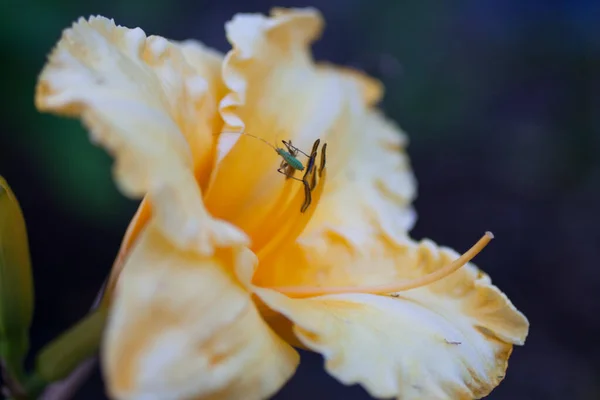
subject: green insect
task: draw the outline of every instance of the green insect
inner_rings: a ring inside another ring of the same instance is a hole
[[[288,179],[293,179],[303,183],[305,191],[305,200],[300,212],[304,213],[310,205],[312,201],[312,191],[316,187],[317,181],[317,174],[314,170],[320,139],[315,141],[310,155],[304,152],[293,145],[291,141],[281,140],[286,149],[280,148],[273,145],[264,139],[247,133],[234,132],[254,138],[262,141],[275,150],[275,151],[282,159],[281,163],[277,171],[282,174]],[[326,162],[326,143],[322,146],[320,164],[318,172],[320,178]],[[309,158],[306,167],[298,158],[299,152]],[[296,171],[303,171],[306,170],[302,179],[297,178],[293,176]]]

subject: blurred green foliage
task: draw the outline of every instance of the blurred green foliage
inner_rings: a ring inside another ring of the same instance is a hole
[[[134,14],[158,17],[168,6],[167,2],[143,2],[111,1],[100,7],[88,6],[83,8],[78,1],[59,1],[32,0],[22,1],[4,0],[0,11],[0,46],[2,57],[1,71],[4,78],[4,94],[10,94],[9,109],[4,109],[2,113],[7,113],[2,123],[1,156],[19,164],[8,166],[18,172],[26,164],[44,189],[44,200],[59,204],[76,218],[82,218],[97,226],[111,228],[131,210],[129,203],[116,189],[111,176],[111,159],[105,151],[90,144],[87,133],[79,121],[40,113],[34,107],[33,103],[36,80],[51,50],[60,38],[61,32],[79,17],[92,13],[110,10],[114,13]],[[18,158],[12,159],[13,154],[18,154]]]

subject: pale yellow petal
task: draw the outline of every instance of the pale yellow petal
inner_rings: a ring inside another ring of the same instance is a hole
[[[372,77],[371,77],[360,71],[349,67],[345,67],[327,63],[320,63],[318,67],[326,69],[331,69],[335,72],[345,75],[359,84],[362,90],[362,94],[365,104],[369,106],[375,106],[382,98],[384,91],[383,84],[378,80]]]
[[[314,286],[318,287],[362,285],[375,285],[412,278],[402,266],[413,265],[418,262],[419,253],[412,251],[400,250],[380,235],[371,237],[370,244],[358,247],[347,239],[343,234],[331,231],[320,234],[319,240],[313,240],[306,245],[302,234],[298,241],[287,246],[260,263],[253,280],[256,285],[267,287],[294,286]]]
[[[296,335],[305,346],[324,355],[328,372],[345,384],[361,383],[376,398],[394,397],[401,399],[469,399],[485,397],[503,379],[513,344],[523,345],[528,332],[529,322],[490,281],[488,276],[470,264],[461,270],[429,286],[389,295],[351,294],[330,295],[306,299],[292,299],[269,289],[255,289],[257,293],[266,304],[292,321]],[[396,265],[406,278],[421,276],[448,264],[458,256],[454,251],[438,248],[428,240],[419,245],[407,243],[399,257],[407,263]],[[378,260],[372,260],[375,271]]]
[[[225,95],[226,88],[221,78],[221,72],[224,54],[215,49],[213,49],[196,40],[189,39],[181,42],[175,42],[181,50],[187,62],[195,71],[199,75],[205,78],[218,99],[220,99]]]
[[[223,79],[231,92],[220,103],[220,111],[227,124],[225,131],[242,131],[260,137],[275,146],[284,147],[280,140],[289,140],[301,150],[308,153],[317,137],[328,144],[328,169],[330,177],[337,165],[342,164],[352,142],[344,139],[347,131],[354,123],[361,124],[364,87],[361,83],[329,68],[321,68],[313,62],[309,46],[321,33],[323,22],[320,14],[315,9],[287,10],[275,9],[269,17],[256,14],[239,14],[225,26],[232,47],[223,64]],[[281,159],[271,146],[254,138],[225,133],[219,138],[225,149],[206,197],[207,208],[215,215],[226,219],[242,229],[254,239],[258,235],[266,234],[263,224],[274,211],[286,178],[276,171]],[[291,190],[302,190],[302,184],[296,181]],[[297,158],[306,164],[307,158],[300,153]]]
[[[300,240],[305,247],[323,246],[322,241],[329,241],[328,234],[342,236],[348,243],[358,247],[368,245],[373,237],[383,233],[395,240],[401,240],[413,226],[416,219],[416,214],[411,204],[416,195],[416,183],[406,151],[407,137],[396,124],[385,117],[378,110],[368,110],[361,125],[354,124],[348,134],[347,140],[353,141],[354,145],[348,158],[326,189],[318,209]]]
[[[298,362],[298,354],[268,327],[259,315],[246,287],[256,259],[249,251],[219,250],[213,258],[202,257],[194,253],[181,251],[171,245],[151,223],[146,230],[142,233],[130,256],[118,282],[115,300],[105,338],[102,354],[102,365],[109,394],[116,399],[263,399],[273,395],[293,373]]]
[[[206,46],[199,42],[194,40],[188,40],[177,43],[183,56],[187,62],[193,69],[195,73],[203,78],[207,85],[202,101],[196,105],[197,115],[189,121],[194,124],[193,128],[198,132],[198,136],[209,133],[212,135],[211,142],[214,141],[214,135],[222,130],[223,126],[223,122],[218,111],[218,103],[227,94],[227,89],[221,77],[221,73],[223,58],[223,54]],[[196,178],[200,182],[202,190],[206,189],[216,161],[216,145],[210,147],[211,153],[207,155],[205,164],[196,168]],[[191,148],[203,148],[202,143],[190,144]]]
[[[122,191],[128,196],[139,198],[148,193],[155,217],[164,233],[179,245],[210,254],[214,246],[224,246],[245,241],[245,237],[231,225],[211,219],[203,206],[200,187],[196,178],[209,179],[206,171],[212,165],[215,145],[211,128],[216,114],[216,98],[206,77],[201,76],[189,65],[177,46],[163,38],[155,36],[147,37],[140,28],[130,29],[116,26],[112,21],[102,17],[92,17],[88,21],[81,19],[64,33],[41,74],[36,92],[36,105],[40,110],[79,117],[91,132],[92,140],[104,147],[115,157],[115,178]]]
[[[308,236],[305,231],[296,242],[290,244],[266,260],[262,260],[255,274],[253,281],[256,285],[267,287],[296,286],[322,287],[378,285],[417,278],[424,274],[422,260],[430,253],[427,240],[416,246],[407,236],[395,243],[387,235],[373,233],[369,238],[362,238],[360,228],[356,226],[356,231],[338,232],[334,230],[327,230]],[[351,239],[366,241],[360,246]],[[315,213],[320,210],[321,203]]]

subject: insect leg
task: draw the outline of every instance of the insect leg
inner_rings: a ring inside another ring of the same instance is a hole
[[[277,173],[278,172],[286,176],[286,179],[289,178],[296,180],[303,183],[305,194],[305,200],[301,208],[301,211],[303,214],[310,205],[312,201],[311,190],[312,190],[307,180],[306,173],[304,179],[300,179],[290,175],[281,167],[277,169]]]
[[[299,152],[306,156],[306,157],[310,157],[310,156],[298,148],[292,145],[291,139],[290,141],[288,141],[282,140],[282,142],[286,147],[290,153],[291,154],[295,156]]]
[[[289,178],[302,182],[303,182],[303,180],[295,177],[291,175],[289,175],[285,168],[287,167],[285,167],[281,167],[277,169],[277,172],[281,173],[281,174],[286,176],[286,179]],[[285,165],[287,166],[287,164]]]
[[[291,140],[286,142],[287,141],[283,140],[282,141],[290,154],[295,157],[297,157],[298,153],[301,152],[304,154],[301,150],[294,146],[292,144]]]
[[[295,170],[295,169],[288,164],[285,160],[282,160],[279,168],[278,171],[286,176],[286,179],[291,178],[293,177]],[[280,170],[284,171],[285,172],[281,172]]]

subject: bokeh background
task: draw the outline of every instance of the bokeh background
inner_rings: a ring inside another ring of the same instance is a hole
[[[119,195],[111,179],[109,156],[89,143],[79,122],[37,113],[33,105],[34,84],[49,52],[63,30],[79,17],[98,13],[115,19],[116,23],[174,39],[195,38],[224,52],[229,48],[224,36],[224,23],[238,12],[267,12],[271,6],[317,6],[323,13],[328,24],[323,37],[314,47],[316,58],[359,68],[384,81],[387,91],[381,107],[410,134],[409,154],[419,183],[418,222],[411,234],[417,239],[427,237],[463,252],[487,229],[498,237],[475,261],[531,320],[531,333],[525,346],[514,350],[506,380],[488,398],[495,400],[546,399],[600,399],[600,129],[600,2],[591,0],[465,0],[445,1],[355,0],[287,1],[236,0],[208,1],[170,0],[140,1],[0,0],[0,68],[4,103],[0,125],[0,174],[6,178],[22,203],[29,231],[37,293],[33,337],[34,351],[85,315],[107,273],[136,204]],[[324,373],[320,356],[305,353],[297,376],[277,395],[279,399],[329,398],[368,399],[362,388],[342,386]],[[98,370],[75,397],[81,399],[105,399]]]

